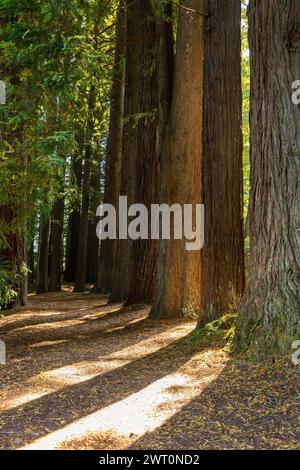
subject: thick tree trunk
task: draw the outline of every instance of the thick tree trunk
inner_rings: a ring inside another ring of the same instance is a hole
[[[49,248],[50,221],[48,217],[41,213],[40,218],[40,231],[39,248],[38,263],[37,284],[36,293],[39,294],[44,293],[48,291],[48,270]]]
[[[70,282],[75,282],[76,262],[78,250],[79,233],[80,225],[80,207],[79,202],[73,209],[69,216],[67,234],[66,262],[66,267],[64,277],[65,281]],[[73,156],[72,167],[72,171],[75,185],[79,191],[81,187],[82,171],[82,158],[83,144],[78,143],[80,148],[79,153]]]
[[[205,243],[201,253],[201,312],[198,324],[199,328],[224,313],[238,310],[244,286],[243,202],[242,115],[241,62],[241,0],[205,0],[205,51],[204,72],[203,161],[202,165],[203,201],[205,208]]]
[[[251,250],[250,277],[243,300],[238,321],[236,342],[238,351],[254,356],[288,354],[292,353],[292,341],[299,338],[300,328],[300,234],[299,230],[300,210],[300,107],[293,104],[291,97],[293,81],[299,79],[300,65],[300,6],[298,0],[250,0],[249,18],[251,61],[251,171],[250,222]]]
[[[61,289],[62,268],[63,248],[63,240],[64,218],[64,201],[63,197],[60,197],[55,200],[53,207],[53,213],[51,225],[51,260],[50,267],[49,290],[51,292],[60,291]]]
[[[185,0],[180,2],[174,86],[170,118],[167,129],[162,157],[162,181],[161,202],[171,205],[177,203],[181,205],[188,204],[201,204],[201,172],[202,150],[202,114],[203,80],[203,2],[199,0]],[[187,317],[198,318],[200,311],[200,251],[186,251],[185,240],[176,240],[172,239],[159,242],[158,283],[154,304],[151,315],[155,318],[166,318]]]
[[[124,98],[125,84],[125,68],[126,46],[126,0],[120,0],[116,28],[116,43],[113,78],[111,94],[110,126],[107,146],[106,159],[105,188],[104,199],[104,204],[111,204],[118,209],[118,200],[120,188],[120,181],[123,129]],[[101,241],[100,252],[100,256],[97,283],[95,287],[95,291],[102,292],[111,292],[113,287],[113,280],[115,269],[117,240],[108,240]]]
[[[141,26],[140,51],[140,68],[139,111],[145,118],[141,119],[137,127],[137,153],[135,171],[138,184],[135,189],[135,203],[143,203],[151,214],[151,204],[159,204],[160,177],[159,162],[162,134],[170,108],[170,95],[167,90],[171,90],[172,84],[173,47],[172,32],[172,22],[159,19],[154,13],[152,3],[148,1],[143,3],[143,22]],[[134,241],[132,248],[132,267],[127,298],[127,304],[150,302],[153,300],[156,285],[157,263],[157,241],[150,238],[151,232],[149,227],[147,240],[141,239]]]
[[[93,116],[95,105],[95,86],[92,85],[89,96],[89,113],[87,126],[86,141],[83,178],[82,185],[82,198],[81,205],[80,224],[76,270],[74,292],[84,292],[86,281],[86,273],[85,266],[86,268],[87,250],[88,226],[88,216],[90,200],[90,187],[92,164],[92,143],[94,128],[94,120]]]
[[[127,196],[128,200],[128,207],[134,203],[134,199],[136,180],[137,135],[136,118],[139,112],[139,92],[140,80],[139,82],[141,68],[140,63],[140,53],[141,43],[140,39],[141,31],[141,25],[144,24],[144,2],[138,0],[134,2],[127,0],[127,35],[126,58],[125,96],[124,105],[124,116],[125,121],[122,153],[120,191],[120,196]],[[132,240],[128,239],[118,239],[116,245],[116,259],[114,269],[112,292],[110,298],[111,302],[118,301],[122,301],[127,299],[132,268]]]
[[[124,141],[122,161],[121,186],[121,195],[128,196],[128,205],[135,203],[142,203],[150,210],[151,204],[157,203],[159,199],[159,156],[160,130],[165,118],[164,113],[168,96],[166,82],[170,86],[169,67],[167,54],[172,46],[172,25],[158,18],[150,0],[140,1],[134,3],[129,2],[128,11],[126,87],[125,94],[125,117],[127,121],[124,132]],[[156,240],[117,240],[117,261],[111,300],[127,300],[129,304],[152,301],[156,282],[156,271],[157,253]]]

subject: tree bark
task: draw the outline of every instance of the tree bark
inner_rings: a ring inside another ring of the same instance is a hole
[[[50,221],[48,217],[42,213],[40,215],[40,235],[39,244],[38,267],[37,284],[36,293],[39,294],[44,293],[48,291],[48,270],[49,248]]]
[[[128,196],[128,207],[134,203],[134,199],[136,180],[137,135],[136,120],[139,110],[140,62],[140,51],[141,43],[140,39],[142,24],[144,24],[144,2],[138,0],[134,2],[127,0],[127,33],[126,56],[125,99],[124,97],[124,127],[121,169],[120,192],[120,196]],[[126,300],[128,295],[130,278],[132,270],[132,240],[128,239],[118,239],[116,245],[116,259],[114,267],[113,282],[112,291],[110,297],[111,302]]]
[[[62,269],[63,247],[63,240],[64,218],[64,197],[59,197],[54,201],[53,208],[53,213],[51,225],[51,257],[50,270],[49,287],[49,291],[52,292],[60,291],[62,286],[61,279],[62,281]]]
[[[89,210],[90,214],[88,225],[88,239],[87,248],[86,271],[86,282],[92,284],[96,283],[97,277],[98,266],[99,244],[99,240],[96,231],[97,226],[96,213],[97,208],[101,199],[100,190],[101,168],[101,158],[97,163],[93,165],[91,179],[91,183],[90,206]]]
[[[90,200],[90,187],[92,163],[92,143],[94,128],[94,120],[93,116],[95,105],[95,86],[92,85],[89,93],[88,116],[86,139],[86,143],[84,163],[84,168],[82,186],[82,198],[81,205],[80,224],[76,270],[74,292],[84,292],[86,285],[86,270],[87,248],[88,226],[88,216]]]
[[[71,212],[69,216],[67,234],[66,262],[66,267],[65,271],[64,278],[66,282],[75,282],[76,265],[76,261],[77,257],[79,236],[80,220],[80,205],[78,202]],[[79,192],[81,188],[82,172],[82,161],[83,143],[79,142],[79,154],[73,155],[72,168],[72,178],[74,178],[74,183]]]
[[[159,161],[163,130],[170,110],[171,96],[168,92],[172,87],[173,45],[172,14],[169,21],[158,17],[153,10],[153,5],[149,1],[143,3],[143,22],[141,26],[140,53],[140,68],[139,111],[145,118],[140,120],[137,127],[137,153],[135,171],[138,184],[135,189],[135,202],[144,204],[148,210],[148,214],[151,214],[151,205],[159,203],[160,178]],[[130,274],[127,304],[152,302],[155,290],[157,277],[157,241],[151,238],[151,231],[149,227],[147,240],[141,239],[134,241],[132,248],[132,270]],[[165,13],[171,13],[170,5],[168,5]]]
[[[105,188],[104,199],[104,204],[111,204],[118,209],[118,200],[120,188],[120,178],[121,164],[123,129],[124,97],[125,87],[125,68],[126,46],[126,0],[120,0],[116,28],[116,43],[111,99],[110,122],[106,156]],[[108,240],[101,241],[97,284],[95,287],[95,291],[108,293],[112,291],[113,285],[113,278],[115,270],[116,252],[117,240]]]
[[[139,1],[134,4],[129,3],[128,10],[126,87],[125,96],[125,117],[127,121],[125,125],[121,180],[121,195],[128,196],[128,206],[134,203],[142,203],[150,210],[151,204],[158,203],[159,197],[159,156],[160,134],[165,118],[164,114],[168,95],[166,84],[171,86],[169,72],[170,65],[168,61],[173,53],[166,57],[173,45],[172,34],[172,24],[161,19],[156,15],[151,0]],[[157,246],[156,240],[117,240],[117,258],[113,289],[111,297],[113,301],[126,300],[130,303],[152,302],[156,280]]]
[[[199,0],[185,0],[180,2],[174,86],[170,118],[167,128],[162,157],[162,178],[161,202],[171,205],[177,203],[181,205],[188,204],[201,204],[201,172],[202,150],[202,114],[203,80],[203,2]],[[158,274],[158,284],[151,314],[152,318],[172,318],[187,317],[198,318],[200,311],[200,251],[186,251],[185,240],[174,240],[160,240],[159,245]]]
[[[291,354],[293,339],[299,339],[300,297],[300,234],[299,230],[300,210],[300,107],[293,104],[291,97],[293,81],[299,79],[300,65],[300,9],[298,0],[267,0],[263,1],[251,0],[249,8],[249,36],[251,55],[251,175],[250,216],[251,257],[250,276],[242,303],[237,327],[236,348],[238,352],[247,352],[250,356],[257,357],[281,354]]]
[[[243,227],[243,165],[241,64],[241,0],[205,0],[205,31],[204,92],[203,151],[202,176],[203,188],[202,195],[205,208],[205,243],[201,253],[201,311],[198,323],[199,328],[223,314],[238,309],[244,289],[244,250]]]

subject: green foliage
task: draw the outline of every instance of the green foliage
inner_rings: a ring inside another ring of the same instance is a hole
[[[0,236],[7,240],[16,234],[22,234],[26,230],[29,237],[36,236],[38,215],[43,213],[50,217],[53,201],[62,193],[66,200],[66,211],[72,210],[74,201],[78,202],[79,195],[71,175],[70,162],[73,155],[81,151],[79,158],[84,159],[85,146],[91,145],[94,160],[99,163],[103,156],[109,119],[110,94],[114,53],[114,25],[118,2],[114,0],[108,2],[73,0],[35,0],[0,0],[0,78],[5,81],[7,89],[7,104],[0,107],[0,208],[9,218],[1,217]],[[89,96],[92,85],[95,89],[95,104],[92,118],[89,114]],[[13,269],[12,260],[2,270],[3,274]],[[21,273],[24,267],[18,259],[17,273]],[[63,187],[57,181],[63,181]],[[10,280],[3,275],[2,279]]]
[[[157,110],[155,110],[150,112],[144,113],[137,113],[133,115],[127,116],[123,119],[125,125],[126,124],[130,123],[132,128],[136,128],[140,123],[142,123],[146,126],[148,125],[152,122],[157,118]]]
[[[11,271],[9,266],[2,262],[0,265],[0,310],[4,309],[10,305],[17,297],[17,293],[14,288],[15,282],[15,274]]]

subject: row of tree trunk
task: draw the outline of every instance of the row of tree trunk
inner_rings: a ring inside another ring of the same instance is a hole
[[[167,203],[193,204],[204,202],[206,208],[205,247],[202,253],[186,252],[183,241],[129,240],[103,241],[100,253],[100,273],[97,289],[111,292],[111,301],[124,300],[131,303],[155,301],[152,313],[155,317],[191,316],[205,322],[224,311],[236,309],[244,288],[243,231],[242,216],[242,140],[241,117],[242,102],[240,57],[241,51],[240,20],[240,1],[233,0],[225,2],[209,0],[204,3],[197,1],[182,2],[180,6],[175,59],[172,8],[170,2],[160,17],[153,9],[153,2],[147,1],[127,2],[127,39],[125,44],[122,28],[122,48],[117,41],[116,64],[120,62],[126,46],[126,61],[124,125],[122,140],[122,113],[123,78],[116,74],[114,82],[110,142],[115,142],[108,149],[106,181],[104,201],[117,205],[118,195],[127,195],[129,205],[141,202],[147,206],[160,202]],[[124,3],[119,11],[124,11]]]
[[[152,241],[117,241],[109,270],[109,281],[103,287],[112,292],[110,300],[126,300],[130,302],[153,301],[152,316],[156,318],[171,318],[185,316],[197,318],[199,327],[226,312],[237,310],[243,297],[237,332],[237,350],[257,353],[288,352],[299,328],[299,209],[299,110],[291,102],[291,85],[299,73],[300,15],[297,0],[287,2],[250,0],[249,19],[252,79],[251,110],[251,190],[250,213],[251,237],[251,269],[245,296],[244,249],[242,198],[243,194],[241,56],[241,4],[239,0],[184,0],[180,2],[175,59],[171,22],[158,19],[153,12],[151,2],[128,2],[125,102],[125,122],[122,159],[111,157],[120,169],[120,185],[115,194],[127,195],[130,203],[205,203],[205,244],[201,253],[190,253],[185,250],[183,242],[177,240],[161,241],[155,246]],[[160,110],[146,127],[143,119],[133,125],[132,117],[156,110]],[[147,73],[147,61],[152,61],[151,71]]]
[[[162,3],[149,0],[120,0],[116,29],[116,46],[111,105],[110,128],[107,151],[104,202],[112,204],[117,208],[119,195],[128,196],[128,205],[143,203],[149,208],[153,203],[205,204],[205,243],[202,251],[188,252],[183,240],[105,240],[101,245],[96,290],[110,293],[110,300],[130,303],[151,302],[153,318],[189,317],[197,319],[199,327],[227,312],[238,310],[242,299],[237,331],[237,349],[255,354],[286,353],[299,330],[300,302],[300,234],[299,125],[300,110],[291,101],[291,86],[300,72],[300,12],[298,0],[283,2],[279,0],[250,0],[249,17],[251,64],[251,196],[250,204],[251,268],[245,294],[243,214],[241,48],[241,2],[237,0],[182,0],[179,5],[175,55],[172,2],[163,2],[163,9],[156,10]],[[82,193],[81,207],[70,216],[66,278],[75,281],[75,291],[81,291],[85,288],[87,255],[89,192],[91,177],[89,140],[86,141],[83,171],[79,160],[74,161],[74,174]],[[39,266],[42,272],[48,265],[42,242],[49,237],[49,224],[42,222]],[[52,258],[50,288],[59,288],[59,270]],[[59,247],[54,245],[56,237],[61,241],[61,228],[53,223],[51,231],[52,256]],[[55,217],[61,220],[62,200],[57,200],[54,206]],[[93,94],[91,89],[90,106],[92,116]],[[40,281],[45,286],[45,277],[41,276]]]

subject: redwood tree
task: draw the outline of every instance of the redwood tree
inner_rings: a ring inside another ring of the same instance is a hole
[[[48,215],[44,213],[45,212],[41,208],[39,230],[40,228],[39,241],[38,266],[37,273],[37,284],[36,293],[39,294],[44,293],[48,291],[48,271],[49,249],[50,221]],[[47,203],[47,195],[45,198],[45,203]]]
[[[85,138],[84,166],[82,180],[82,189],[81,204],[80,221],[78,247],[76,262],[75,281],[74,292],[84,292],[86,285],[86,267],[87,251],[88,233],[89,219],[88,219],[90,200],[90,188],[92,169],[92,145],[94,130],[95,95],[96,91],[95,86],[92,84],[89,93],[87,126]]]
[[[80,205],[77,201],[69,214],[67,230],[66,255],[66,267],[64,277],[65,281],[70,282],[74,282],[75,278],[79,236],[80,220]],[[81,190],[82,170],[83,136],[81,132],[78,141],[79,151],[74,154],[72,158],[71,173],[71,181],[73,186],[79,191]]]
[[[144,117],[137,125],[137,154],[135,167],[137,183],[135,189],[135,202],[144,204],[151,214],[151,205],[159,203],[160,177],[160,153],[165,124],[169,114],[171,102],[171,94],[173,74],[173,56],[174,52],[171,3],[167,4],[162,16],[158,16],[150,2],[146,2],[144,7],[144,25],[141,31],[142,54],[140,66],[141,74],[140,80],[141,84],[139,91],[139,111]],[[157,278],[157,241],[152,239],[149,227],[148,240],[138,239],[132,244],[132,267],[130,275],[127,303],[137,303],[152,302],[154,295]]]
[[[101,180],[101,158],[93,162],[90,186],[90,195],[89,218],[88,228],[87,245],[86,268],[86,282],[91,284],[95,283],[97,279],[98,265],[99,243],[99,239],[96,232],[97,225],[96,212],[98,205],[99,205]]]
[[[167,127],[162,156],[161,193],[161,202],[171,205],[175,203],[195,205],[201,203],[202,125],[203,73],[203,57],[204,53],[203,38],[203,2],[199,0],[184,0],[180,2],[177,38],[177,48],[173,94],[169,121]],[[176,240],[172,239],[159,242],[158,283],[152,314],[153,318],[175,318],[184,316],[197,318],[200,312],[200,251],[186,251],[185,240]]]
[[[128,206],[137,203],[143,203],[148,207],[158,201],[159,183],[159,154],[158,150],[159,124],[159,75],[158,71],[160,43],[160,35],[159,20],[152,2],[148,0],[139,0],[135,2],[128,0],[127,9],[127,37],[126,70],[125,105],[124,113],[125,117],[120,190],[120,195],[128,196]],[[127,300],[131,303],[148,301],[152,299],[155,282],[156,264],[156,242],[152,240],[134,240],[117,240],[117,249],[113,288],[110,301]]]
[[[292,93],[292,83],[299,78],[300,68],[300,9],[298,0],[250,0],[249,15],[249,31],[251,67],[251,186],[250,209],[251,263],[249,280],[241,306],[236,338],[237,350],[255,356],[291,353],[293,339],[299,339],[300,297],[300,234],[299,230],[300,210],[300,178],[299,163],[300,141],[300,107],[293,104],[291,97]]]
[[[205,24],[204,99],[203,150],[203,202],[205,206],[205,242],[201,255],[201,312],[197,326],[203,326],[223,313],[238,309],[244,287],[244,253],[242,201],[243,193],[242,130],[241,50],[241,0],[205,0]]]
[[[53,212],[51,224],[51,256],[50,267],[49,290],[51,292],[59,291],[61,290],[63,251],[63,239],[64,217],[64,200],[63,196],[59,196],[54,202],[53,207]]]
[[[111,103],[109,133],[106,152],[105,181],[104,204],[112,204],[117,209],[120,186],[121,157],[122,151],[124,101],[125,83],[125,67],[126,45],[126,0],[120,0],[116,26],[116,43],[111,93]],[[104,292],[111,292],[113,287],[113,278],[115,270],[116,252],[116,240],[110,240],[108,239],[101,242],[98,276],[95,291]]]

